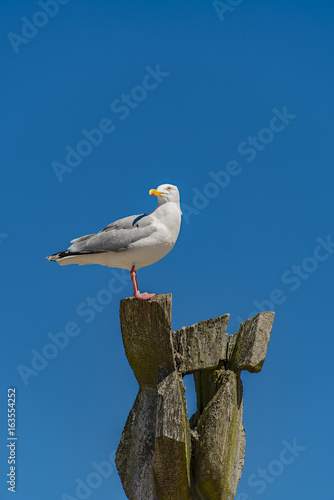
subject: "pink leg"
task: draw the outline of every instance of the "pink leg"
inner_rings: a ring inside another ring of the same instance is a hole
[[[151,298],[156,295],[156,294],[140,293],[139,290],[137,282],[135,267],[136,266],[132,266],[130,273],[134,291],[134,297],[140,300],[146,300]]]

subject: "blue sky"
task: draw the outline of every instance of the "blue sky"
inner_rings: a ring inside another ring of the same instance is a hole
[[[0,468],[0,499],[12,498],[7,490],[7,389],[13,386],[17,392],[17,500],[64,500],[77,497],[76,485],[98,481],[85,495],[92,500],[126,499],[114,466],[105,466],[105,479],[96,470],[101,461],[112,463],[123,427],[137,393],[137,383],[125,357],[118,318],[119,301],[133,293],[127,272],[95,266],[62,268],[45,260],[46,255],[65,249],[73,238],[96,231],[118,218],[152,209],[157,201],[148,195],[148,190],[168,181],[180,188],[184,215],[180,237],[173,251],[161,261],[137,273],[141,291],[173,294],[173,329],[230,312],[229,334],[236,331],[240,322],[264,309],[275,309],[276,316],[266,361],[261,374],[244,374],[244,421],[247,442],[244,472],[238,488],[237,500],[333,499],[331,472],[333,441],[330,431],[334,409],[332,393],[334,231],[333,226],[333,98],[334,4],[330,1],[226,1],[224,5],[203,0],[158,2],[62,0],[47,2],[2,0],[0,7],[2,77],[0,82],[2,129],[2,180],[0,186],[1,327]],[[294,447],[293,462],[281,462],[287,446]],[[189,408],[194,409],[191,381],[187,380]],[[114,292],[105,295],[111,279]],[[39,357],[47,351],[49,360]]]

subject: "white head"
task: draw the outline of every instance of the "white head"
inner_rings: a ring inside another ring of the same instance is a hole
[[[174,185],[170,184],[164,184],[157,187],[159,188],[156,189],[151,189],[149,192],[150,195],[157,196],[158,201],[159,205],[167,202],[173,202],[177,204],[178,206],[180,203],[180,196],[178,188]]]

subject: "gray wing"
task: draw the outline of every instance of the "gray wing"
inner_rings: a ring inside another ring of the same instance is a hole
[[[118,220],[107,226],[98,233],[85,236],[72,240],[72,244],[67,250],[72,253],[86,253],[105,252],[110,251],[115,252],[123,250],[127,248],[133,243],[146,238],[156,231],[152,224],[152,219],[149,215],[153,212],[149,212],[144,214],[131,216]]]

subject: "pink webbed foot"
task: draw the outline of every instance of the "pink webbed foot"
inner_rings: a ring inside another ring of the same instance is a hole
[[[154,293],[150,294],[146,292],[142,293],[141,293],[138,291],[133,294],[136,299],[141,300],[147,300],[155,296],[156,294]]]
[[[136,275],[135,266],[133,265],[130,272],[132,282],[133,286],[134,292],[133,294],[136,299],[141,300],[147,300],[155,296],[156,295],[155,293],[151,294],[147,293],[148,292],[140,293],[139,291]]]

